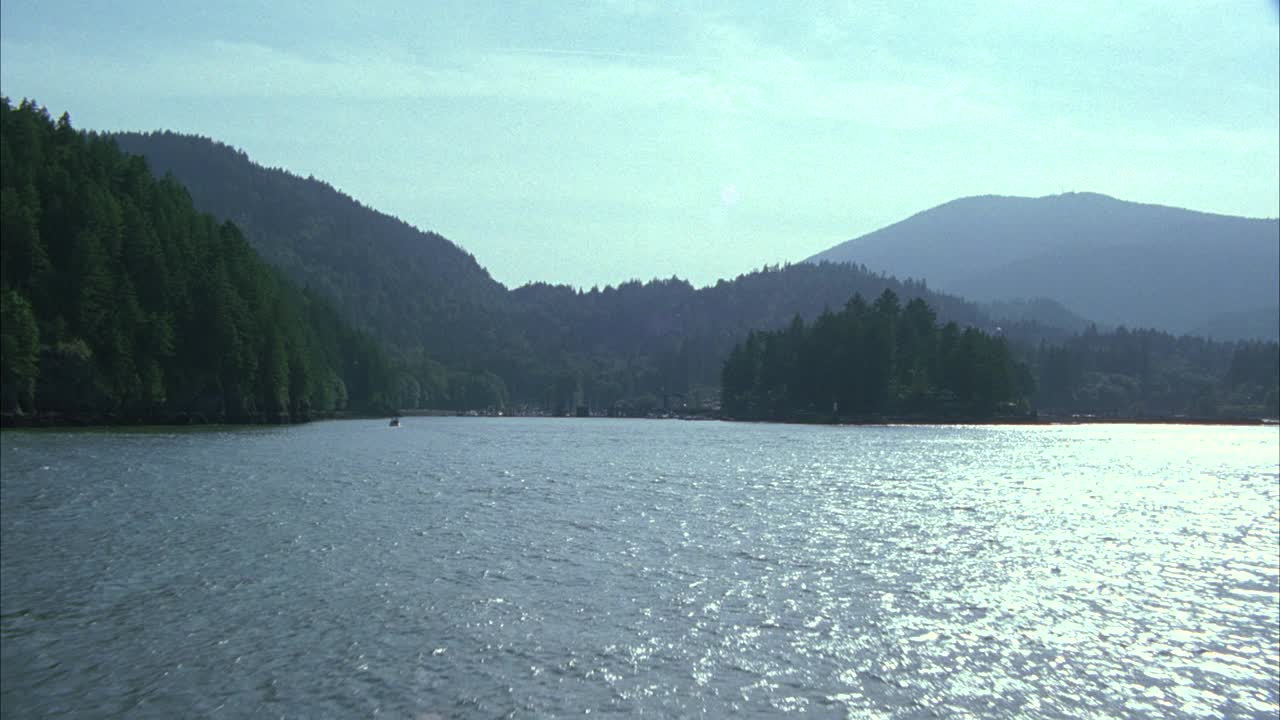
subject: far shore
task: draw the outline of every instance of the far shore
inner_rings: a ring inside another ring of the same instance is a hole
[[[1199,417],[1183,416],[1149,417],[1077,416],[1040,415],[1028,417],[866,417],[825,419],[807,419],[718,418],[730,422],[768,423],[785,424],[844,426],[912,426],[984,425],[999,426],[1036,425],[1042,426],[1059,425],[1121,424],[1176,425],[1275,426],[1280,426],[1280,421],[1274,418],[1230,417]]]
[[[657,413],[629,419],[712,421],[853,427],[861,426],[1036,425],[1142,424],[1159,425],[1280,426],[1277,418],[1176,416],[1142,417],[1043,414],[1023,416],[988,417],[866,416],[827,418],[735,418],[711,414]],[[195,415],[177,414],[158,417],[143,417],[88,413],[36,413],[32,414],[0,413],[0,427],[7,429],[147,427],[197,427],[228,426],[243,427],[298,424],[314,421],[356,419],[385,419],[393,417],[544,417],[554,419],[568,419],[547,414],[525,413],[488,413],[433,409],[407,409],[394,413],[334,412],[314,415],[298,421],[274,422],[260,418],[239,421]],[[582,419],[599,419],[605,416],[593,416]]]

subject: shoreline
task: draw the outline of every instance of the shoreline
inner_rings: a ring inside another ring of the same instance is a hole
[[[1114,417],[1041,415],[1036,417],[922,417],[918,418],[897,416],[846,418],[830,420],[800,419],[758,419],[718,418],[727,422],[766,423],[797,425],[824,425],[840,427],[849,426],[914,426],[983,425],[996,426],[1109,425],[1268,426],[1280,426],[1280,421],[1274,418],[1236,417],[1225,417],[1219,418],[1182,416],[1160,417]]]
[[[736,423],[860,427],[985,425],[990,426],[1117,425],[1256,426],[1280,427],[1280,420],[1273,418],[1241,417],[1104,417],[1081,415],[1048,415],[1009,417],[937,417],[873,416],[827,419],[804,418],[786,419],[764,418],[738,418],[702,415],[667,415],[626,419],[701,421],[709,420]],[[346,412],[315,414],[303,419],[277,422],[260,419],[231,421],[224,418],[210,419],[203,416],[177,415],[161,417],[125,417],[91,413],[77,414],[43,413],[18,415],[10,413],[0,414],[0,429],[88,429],[166,427],[234,427],[239,428],[296,425],[329,420],[383,419],[390,417],[471,417],[466,413],[447,410],[418,410],[403,411],[397,414]],[[552,416],[522,415],[506,415],[505,417],[546,417],[550,419],[572,419]],[[474,417],[499,417],[503,416],[478,415]]]
[[[262,416],[237,420],[197,413],[178,413],[162,415],[121,415],[110,413],[63,413],[57,412],[24,414],[0,413],[0,428],[9,429],[74,428],[185,427],[256,427],[299,425],[315,421],[364,418],[373,419],[393,416],[370,413],[344,412],[312,413],[303,418],[273,419]]]

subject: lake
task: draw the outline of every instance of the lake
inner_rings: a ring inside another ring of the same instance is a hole
[[[637,420],[412,417],[396,429],[374,420],[245,429],[3,432],[0,436],[0,712],[6,718],[41,717],[537,718],[570,716],[899,718],[1274,717],[1280,710],[1280,432],[1275,427],[1101,426],[832,427]]]

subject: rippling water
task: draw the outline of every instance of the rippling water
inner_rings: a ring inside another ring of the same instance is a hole
[[[543,717],[619,714],[665,717],[1041,717],[1276,717],[1280,674],[1280,437],[1275,428],[1125,426],[844,428],[645,421],[409,418],[396,430],[379,421],[330,422],[287,428],[185,432],[7,432],[0,435],[0,714],[7,718],[65,715],[79,717]]]

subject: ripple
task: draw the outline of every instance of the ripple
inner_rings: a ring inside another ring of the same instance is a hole
[[[161,716],[548,716],[594,713],[729,717],[993,717],[1275,717],[1278,707],[1280,584],[1280,473],[1276,432],[1257,428],[1068,427],[838,428],[610,421],[424,418],[390,434],[374,421],[321,423],[293,428],[189,433],[3,433],[0,437],[0,663],[4,715]]]

